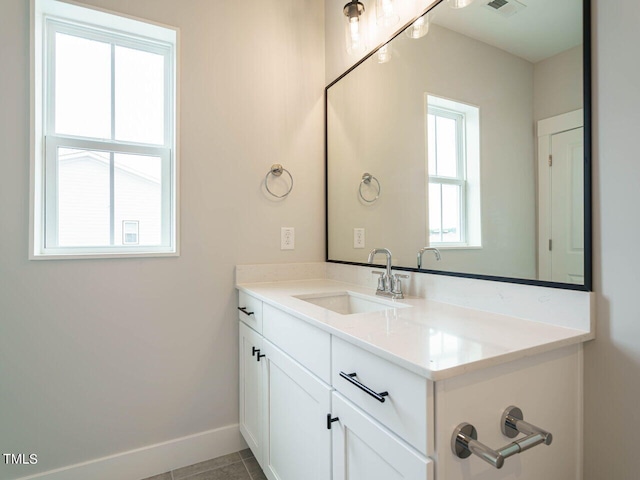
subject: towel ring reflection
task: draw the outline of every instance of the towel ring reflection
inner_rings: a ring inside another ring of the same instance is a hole
[[[277,198],[282,198],[286,197],[291,193],[293,186],[294,181],[292,176],[290,172],[284,168],[281,164],[273,164],[268,172],[265,177],[264,184],[265,182],[265,187],[269,194]],[[284,172],[289,176],[291,183],[289,188],[283,195],[278,195],[271,191],[268,184],[268,180],[270,175],[272,175],[276,177],[280,177]]]
[[[371,203],[375,202],[379,198],[381,191],[381,187],[380,183],[377,178],[367,172],[362,175],[362,179],[359,186],[359,196],[364,202]],[[377,193],[373,199],[367,199],[363,194],[362,189],[363,185],[370,185],[373,179],[377,185]]]

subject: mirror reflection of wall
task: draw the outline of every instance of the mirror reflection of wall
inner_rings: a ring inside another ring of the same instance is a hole
[[[539,156],[543,139],[538,137],[538,122],[582,109],[582,1],[531,0],[508,17],[487,5],[488,1],[477,0],[467,8],[455,10],[442,3],[428,14],[429,32],[420,39],[401,34],[389,43],[390,58],[381,64],[375,54],[328,89],[327,127],[329,259],[363,263],[371,247],[387,247],[393,252],[395,265],[416,268],[416,251],[428,244],[442,250],[442,262],[426,255],[423,268],[506,277],[582,283],[581,275],[551,274],[551,258],[542,236],[551,234],[551,218],[540,218],[539,206],[549,207],[548,190],[540,191],[538,177],[550,175],[541,167]],[[556,222],[573,224],[565,239],[559,239],[558,252],[568,244],[574,258],[581,257],[582,231],[577,219],[582,211],[581,171],[570,167],[581,161],[580,150],[573,143],[564,150],[572,152],[565,168],[569,192],[564,210],[573,213]],[[364,172],[372,173],[381,183],[381,197],[373,203],[365,203],[358,197],[358,187]],[[353,241],[355,229],[364,229],[364,244]],[[504,5],[525,4],[511,0]]]

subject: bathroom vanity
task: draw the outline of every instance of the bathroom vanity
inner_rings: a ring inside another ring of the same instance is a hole
[[[392,300],[374,296],[375,289],[327,279],[239,284],[240,431],[270,480],[377,480],[406,479],[416,480],[525,479],[565,480],[581,478],[582,378],[582,342],[594,337],[589,330],[561,327],[419,298]],[[550,432],[554,441],[548,446],[542,444],[506,459],[500,470],[474,455],[465,459],[457,458],[451,445],[455,428],[465,421],[475,427],[479,441],[495,450],[525,436],[511,439],[501,433],[501,417],[508,406],[520,407],[525,420]]]

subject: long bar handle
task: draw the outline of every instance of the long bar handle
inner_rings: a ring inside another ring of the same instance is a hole
[[[387,391],[381,392],[380,393],[376,392],[362,383],[356,379],[357,373],[353,373],[349,374],[341,371],[340,376],[377,400],[382,403],[386,402],[385,401],[385,397],[389,395]]]
[[[240,311],[246,315],[248,316],[253,315],[254,315],[254,312],[251,312],[247,311],[246,307],[237,307],[239,311]]]
[[[506,459],[516,454],[521,453],[542,443],[550,445],[552,441],[552,434],[524,421],[522,413],[519,408],[511,406],[504,411],[501,421],[501,430],[506,436],[513,438],[522,432],[528,435],[499,449],[495,450],[478,441],[477,440],[477,431],[473,425],[466,423],[458,425],[452,434],[451,446],[454,453],[458,458],[464,459],[474,454],[497,469],[502,468]]]

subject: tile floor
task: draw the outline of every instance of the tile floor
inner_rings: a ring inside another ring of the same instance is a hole
[[[267,480],[251,450],[247,449],[242,451],[223,456],[178,469],[148,478],[143,480]]]

